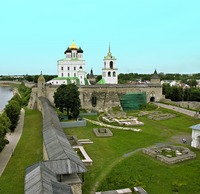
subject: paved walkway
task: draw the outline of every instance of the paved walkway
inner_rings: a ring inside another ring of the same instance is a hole
[[[170,105],[168,105],[160,103],[154,103],[157,105],[164,108],[173,110],[187,115],[190,116],[195,117],[193,116],[197,113],[194,111],[193,111],[182,108]],[[200,115],[198,115],[199,117],[200,119]]]
[[[25,110],[23,109],[21,109],[21,112],[17,127],[16,126],[15,132],[11,133],[7,133],[6,136],[9,141],[9,145],[8,143],[0,153],[0,176],[1,176],[3,172],[6,167],[7,163],[9,162],[10,158],[14,152],[14,151],[19,140],[21,136],[23,129],[24,122]]]

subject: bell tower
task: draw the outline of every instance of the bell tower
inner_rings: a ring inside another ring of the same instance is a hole
[[[105,55],[103,62],[104,60],[104,67],[102,69],[102,77],[104,80],[106,85],[107,84],[118,84],[118,72],[117,74],[118,68],[116,66],[116,59],[112,54],[110,50],[110,45],[109,43],[109,47],[108,52],[106,57]]]

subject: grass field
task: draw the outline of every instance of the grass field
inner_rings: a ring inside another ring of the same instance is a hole
[[[83,190],[84,194],[94,193],[95,190],[99,191],[125,188],[127,187],[132,188],[139,185],[143,186],[147,190],[149,194],[154,193],[174,193],[179,191],[179,193],[200,193],[199,177],[200,171],[200,151],[196,149],[193,149],[197,155],[196,159],[170,166],[164,164],[145,155],[140,151],[136,150],[158,143],[169,142],[176,144],[181,143],[181,139],[182,135],[191,136],[191,130],[189,126],[199,123],[199,121],[176,112],[177,116],[175,118],[163,121],[157,121],[151,120],[145,117],[141,117],[138,119],[146,124],[137,128],[142,129],[142,132],[123,131],[118,129],[110,129],[113,133],[114,137],[104,138],[96,138],[92,131],[93,127],[99,127],[87,122],[87,127],[69,129],[65,129],[66,134],[71,135],[76,135],[78,139],[87,138],[91,139],[94,143],[83,146],[93,161],[93,166],[89,167],[87,173],[85,173],[85,180]],[[123,155],[129,153],[136,151],[137,151],[128,157]],[[128,115],[135,115],[135,112],[129,112]],[[94,120],[94,116],[89,117]],[[176,142],[179,137],[180,141]],[[167,110],[167,112],[175,112]],[[176,135],[176,139],[172,138]],[[162,109],[165,113],[166,110]]]
[[[199,123],[200,121],[176,112],[177,116],[175,118],[163,121],[157,121],[151,120],[145,117],[139,117],[139,120],[146,124],[137,128],[142,129],[142,132],[123,131],[118,129],[110,129],[114,136],[107,138],[97,138],[93,133],[92,129],[99,127],[88,122],[86,127],[65,129],[66,135],[76,135],[78,139],[89,138],[95,143],[83,146],[93,161],[93,166],[88,167],[88,171],[84,174],[85,181],[83,187],[83,194],[87,194],[94,193],[95,190],[106,190],[119,189],[128,187],[132,188],[137,185],[141,185],[147,190],[149,194],[156,194],[158,193],[167,194],[176,192],[186,194],[190,193],[195,194],[200,194],[199,176],[200,172],[200,150],[192,149],[197,155],[196,159],[188,161],[178,164],[169,166],[158,161],[143,154],[140,149],[157,143],[170,142],[175,144],[182,143],[179,141],[183,135],[191,136],[191,130],[189,126]],[[21,138],[15,150],[14,154],[8,164],[3,174],[0,178],[0,194],[7,194],[14,193],[19,194],[24,193],[24,182],[25,168],[37,162],[42,160],[42,115],[39,111],[26,110],[24,130]],[[136,112],[128,112],[129,115],[136,116]],[[97,120],[95,116],[86,118]],[[164,109],[160,109],[163,111],[172,112]],[[126,157],[127,153],[133,153]],[[172,137],[176,136],[176,140]]]
[[[42,160],[42,116],[40,112],[26,109],[25,115],[25,119],[24,128],[21,138],[15,150],[13,155],[10,160],[5,170],[0,178],[0,193],[3,194],[11,194],[13,193],[20,194],[24,193],[24,183],[25,171],[26,167],[27,167],[37,162]]]

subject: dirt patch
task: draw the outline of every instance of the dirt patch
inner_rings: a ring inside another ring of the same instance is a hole
[[[192,134],[185,133],[181,133],[175,136],[172,136],[170,140],[171,141],[174,143],[176,143],[186,145],[191,145],[191,140],[192,142],[191,135]],[[183,141],[184,139],[185,141],[186,142]]]

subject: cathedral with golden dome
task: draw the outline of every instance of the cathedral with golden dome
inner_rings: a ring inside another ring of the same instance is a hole
[[[65,53],[65,58],[57,61],[57,65],[58,77],[55,78],[49,81],[48,84],[56,85],[67,84],[73,83],[79,85],[90,85],[90,83],[86,77],[85,66],[85,61],[83,57],[83,50],[75,44],[74,40],[71,45],[65,50],[64,55]]]
[[[69,84],[73,83],[77,85],[80,93],[81,107],[87,110],[106,110],[112,107],[122,106],[124,110],[127,106],[129,109],[131,103],[135,106],[136,102],[139,107],[140,101],[145,102],[152,102],[159,101],[165,97],[162,94],[162,86],[156,70],[151,78],[150,82],[142,84],[118,84],[118,69],[116,63],[117,59],[113,56],[111,52],[110,45],[109,46],[107,55],[103,58],[102,69],[102,79],[95,84],[95,78],[92,69],[90,74],[87,79],[85,68],[85,61],[83,57],[83,50],[75,44],[74,40],[71,45],[64,51],[65,58],[57,61],[57,65],[58,77],[55,78],[45,83],[45,79],[38,79],[38,88],[32,89],[31,99],[29,102],[29,107],[34,108],[38,101],[36,97],[43,96],[50,100],[50,102],[54,103],[54,93],[60,85],[65,84]],[[56,86],[51,88],[51,85]]]

